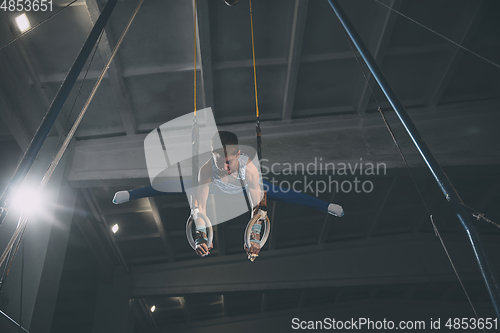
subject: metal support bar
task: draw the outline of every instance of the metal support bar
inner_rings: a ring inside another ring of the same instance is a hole
[[[481,242],[470,212],[466,210],[461,199],[446,175],[421,137],[417,129],[397,96],[394,92],[372,56],[350,23],[347,17],[336,0],[328,0],[329,3],[369,68],[393,108],[424,160],[437,182],[446,198],[451,204],[458,218],[462,224],[468,236],[471,243],[481,272],[498,318],[500,318],[500,289],[496,275],[487,259],[485,250]]]
[[[43,144],[58,116],[79,75],[107,22],[118,0],[109,0],[95,24],[68,74],[65,79],[33,138],[15,172],[0,198],[0,224],[2,223],[7,213],[12,192],[22,184]]]
[[[21,330],[27,333],[29,333],[29,331],[25,328],[23,327],[18,323],[10,317],[7,314],[0,310],[0,315],[1,315],[9,322],[17,326],[17,329],[18,327],[20,332]]]

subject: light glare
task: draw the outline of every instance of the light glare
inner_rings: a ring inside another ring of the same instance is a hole
[[[23,213],[30,213],[34,211],[40,211],[42,204],[42,197],[39,192],[33,189],[27,188],[22,188],[17,192],[12,201],[11,207],[14,209]]]
[[[30,23],[25,13],[16,18],[16,22],[20,31],[23,32],[31,27],[30,24]]]
[[[115,224],[112,228],[113,233],[116,233],[117,232],[119,228],[118,224]]]
[[[156,305],[153,305],[150,310],[152,311],[150,312],[155,312],[156,307],[154,306]]]

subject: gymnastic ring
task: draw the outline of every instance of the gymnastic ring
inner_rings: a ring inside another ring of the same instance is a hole
[[[259,210],[248,223],[245,231],[244,238],[245,246],[246,244],[247,250],[251,248],[250,242],[251,230],[253,226],[257,221],[262,220],[264,216],[265,218],[265,232],[263,236],[260,241],[260,248],[262,249],[264,246],[267,240],[270,233],[270,221],[267,215],[267,212],[265,212],[259,209]]]
[[[200,212],[198,212],[198,216],[202,218],[204,220],[206,228],[207,228],[207,238],[208,236],[207,246],[209,249],[212,245],[213,237],[213,232],[212,225],[208,217],[204,214]],[[193,222],[193,218],[191,214],[187,220],[186,227],[186,234],[188,242],[193,249],[194,251],[196,248],[196,246],[194,238],[191,230]]]

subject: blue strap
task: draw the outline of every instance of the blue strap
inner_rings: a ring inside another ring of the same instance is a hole
[[[195,244],[198,245],[203,243],[207,243],[208,242],[208,238],[204,237],[200,237],[202,238],[198,238],[195,240]],[[196,232],[204,233],[207,234],[206,230],[206,226],[196,226]]]
[[[260,224],[254,224],[251,229],[251,231],[257,234],[260,234],[262,227],[262,225]]]
[[[208,241],[208,239],[206,238],[197,238],[195,241],[195,245],[201,245],[199,244],[207,243]]]

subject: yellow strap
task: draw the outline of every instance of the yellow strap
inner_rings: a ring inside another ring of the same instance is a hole
[[[196,118],[197,104],[197,45],[196,38],[197,22],[196,17],[197,19],[197,0],[195,0],[194,3],[194,115]]]
[[[257,89],[256,70],[255,54],[254,41],[254,34],[253,23],[252,8],[252,4],[251,0],[249,1],[250,5],[250,12],[251,24],[252,44],[253,59],[254,79],[255,94],[256,106],[256,115],[258,119],[259,117],[259,113],[258,98]]]

